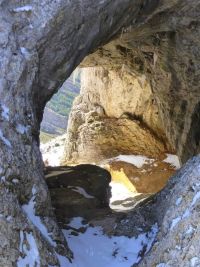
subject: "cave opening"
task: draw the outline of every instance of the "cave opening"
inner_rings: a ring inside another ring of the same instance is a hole
[[[85,267],[87,254],[87,266],[91,266],[94,256],[99,262],[97,266],[101,267],[108,263],[118,264],[123,254],[126,263],[119,265],[129,267],[130,263],[137,262],[138,257],[128,256],[128,250],[134,248],[134,253],[147,252],[147,248],[154,238],[158,230],[156,222],[152,221],[150,225],[136,229],[132,223],[132,218],[134,210],[152,199],[156,193],[164,188],[168,180],[180,167],[180,163],[178,157],[167,143],[160,122],[158,107],[152,93],[150,83],[144,75],[137,75],[126,70],[123,63],[122,67],[86,67],[81,70],[81,92],[74,102],[70,115],[70,123],[63,143],[56,142],[47,152],[53,152],[53,164],[46,158],[46,165],[55,165],[55,167],[50,166],[45,168],[45,178],[50,191],[52,202],[58,222],[63,231],[70,248],[75,253],[75,262],[81,267]],[[58,157],[55,147],[63,148],[62,161],[55,161]],[[126,237],[137,234],[138,238],[130,240]],[[99,253],[106,255],[103,260],[99,258]],[[143,240],[143,234],[150,237]],[[112,262],[107,254],[112,254]],[[121,242],[125,243],[126,249],[124,252],[124,246]],[[149,216],[148,211],[143,216]],[[87,252],[90,247],[91,254]],[[110,240],[116,245],[111,245]],[[137,241],[139,251],[137,251]],[[108,235],[112,238],[107,239]]]
[[[81,69],[76,68],[69,78],[66,80],[56,94],[55,93],[47,103],[44,110],[43,117],[40,127],[40,148],[45,166],[57,166],[61,165],[61,161],[63,157],[64,151],[64,144],[66,140],[66,136],[69,120],[71,110],[73,102],[80,92],[81,82]]]
[[[198,236],[200,187],[199,178],[200,157],[196,156],[187,162],[185,166],[169,180],[163,190],[128,212],[116,212],[108,207],[105,196],[109,194],[106,190],[111,179],[110,174],[105,169],[88,163],[94,162],[98,166],[102,161],[117,179],[125,181],[128,173],[133,173],[134,189],[149,195],[138,183],[144,178],[138,174],[137,164],[143,164],[141,172],[150,177],[153,165],[159,164],[155,160],[171,164],[172,154],[177,154],[183,162],[200,152],[199,141],[199,60],[200,56],[199,41],[199,1],[158,1],[142,0],[66,1],[62,0],[10,1],[0,0],[0,55],[1,61],[0,84],[0,198],[1,205],[0,216],[0,266],[76,266],[80,267],[131,266],[195,266],[199,265],[199,240]],[[91,75],[85,81],[87,94],[82,95],[77,103],[84,112],[74,109],[74,122],[69,137],[71,142],[66,142],[65,163],[73,166],[44,167],[39,149],[39,130],[44,107],[46,103],[79,64],[83,67],[96,68],[87,70]],[[63,222],[64,217],[78,212],[86,214],[73,220]],[[84,234],[93,242],[80,247]],[[71,177],[71,185],[66,184],[65,172]],[[80,175],[84,177],[85,187],[80,184]],[[82,220],[83,216],[92,216],[91,220]],[[94,244],[101,244],[95,251],[98,255],[94,253]],[[98,205],[98,211],[94,212],[93,205]],[[124,203],[123,207],[130,206],[130,203]],[[132,87],[136,88],[133,95]],[[105,239],[105,232],[109,238]]]

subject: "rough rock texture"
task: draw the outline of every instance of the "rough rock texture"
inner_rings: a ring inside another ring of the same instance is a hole
[[[144,193],[156,193],[163,189],[166,184],[168,180],[175,172],[175,167],[161,160],[156,159],[152,162],[145,164],[140,168],[138,168],[132,164],[126,162],[120,161],[110,161],[106,168],[111,174],[113,181],[124,184],[128,188],[133,192]]]
[[[36,0],[28,1],[0,0],[0,54],[1,58],[0,89],[0,112],[1,116],[0,127],[0,172],[1,178],[0,193],[1,203],[0,231],[1,235],[0,250],[0,266],[8,267],[15,266],[20,255],[20,231],[32,232],[39,249],[41,266],[54,265],[59,265],[57,255],[61,254],[70,256],[64,237],[57,227],[47,187],[43,179],[43,166],[39,148],[39,126],[45,104],[52,95],[86,55],[100,44],[108,42],[122,27],[131,24],[133,14],[138,14],[140,7],[139,1],[121,0],[115,2],[106,0],[100,3],[96,1],[66,1],[60,0],[54,1],[44,0],[40,1]],[[41,233],[28,219],[26,215],[22,210],[22,205],[29,202],[33,196],[32,191],[37,192],[34,196],[36,214],[41,217],[49,232],[59,245],[55,247],[48,243]],[[5,221],[7,217],[12,218],[9,222]]]
[[[199,121],[199,105],[200,95],[198,86],[199,78],[199,17],[199,1],[187,1],[147,1],[141,5],[141,12],[139,17],[134,19],[137,26],[133,25],[124,30],[119,37],[108,44],[100,48],[94,53],[90,55],[83,61],[82,66],[89,67],[96,67],[101,66],[104,68],[101,72],[97,70],[90,71],[90,77],[86,92],[89,99],[85,103],[92,102],[101,105],[107,116],[116,118],[126,112],[134,118],[148,126],[163,140],[167,147],[171,147],[175,152],[176,150],[184,163],[191,156],[199,153],[199,127],[195,127]],[[104,91],[100,94],[97,93],[95,100],[95,89],[98,93],[101,88]],[[109,106],[109,99],[114,99],[113,103]],[[145,23],[141,23],[146,15]],[[100,76],[95,84],[97,76]]]
[[[0,192],[1,212],[0,221],[0,266],[9,267],[15,266],[21,254],[25,256],[24,251],[20,251],[20,230],[22,234],[32,233],[38,247],[41,266],[55,265],[59,266],[57,255],[59,254],[71,256],[69,251],[62,235],[57,226],[46,184],[43,178],[43,166],[39,149],[39,126],[45,104],[48,100],[86,55],[118,36],[119,38],[110,45],[111,51],[104,47],[97,51],[95,56],[84,63],[86,65],[103,64],[114,65],[112,58],[112,52],[115,48],[117,53],[113,57],[121,68],[122,62],[126,62],[126,66],[137,73],[146,74],[159,109],[160,116],[164,126],[167,137],[173,147],[177,149],[183,160],[199,151],[199,36],[199,0],[163,0],[157,1],[139,0],[95,1],[97,0],[72,1],[58,0],[54,1],[46,0],[23,1],[19,0],[0,0],[0,64],[1,68],[0,77],[0,173],[1,177]],[[35,212],[49,231],[48,240],[44,236],[39,228],[34,226],[22,210],[22,205],[35,198]],[[177,260],[184,261],[182,251],[177,254]],[[160,246],[160,253],[163,258],[164,246]],[[51,237],[58,244],[53,247]],[[194,246],[197,239],[194,235],[192,241]],[[120,33],[124,33],[126,28],[127,33],[120,37]],[[169,202],[168,207],[173,203]]]
[[[162,266],[170,267],[181,266],[191,267],[193,266],[197,267],[200,265],[199,250],[199,229],[200,225],[199,222],[200,217],[199,215],[200,193],[200,157],[198,156],[188,161],[184,167],[172,178],[165,189],[161,193],[157,195],[154,203],[151,208],[159,210],[156,215],[160,230],[157,239],[148,256],[144,258],[144,259],[139,266],[155,266],[159,267]]]
[[[59,222],[67,218],[77,217],[92,218],[97,208],[101,209],[104,208],[109,207],[109,199],[111,194],[109,184],[111,180],[111,177],[109,172],[97,166],[91,165],[80,165],[73,167],[47,167],[45,172],[45,176],[50,192],[52,199],[52,203],[56,210],[56,215]]]
[[[74,102],[70,117],[68,128],[68,132],[65,151],[66,151],[65,160],[70,163],[89,162],[98,162],[103,159],[116,156],[120,154],[143,154],[147,156],[157,157],[169,149],[170,151],[170,146],[166,140],[162,123],[158,115],[158,108],[153,101],[151,88],[143,74],[139,77],[122,70],[114,71],[109,71],[101,67],[96,68],[87,68],[82,71],[81,93]]]

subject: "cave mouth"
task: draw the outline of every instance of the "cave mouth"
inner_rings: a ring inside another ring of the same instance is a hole
[[[113,257],[119,260],[118,250],[125,250],[120,245],[121,240],[129,249],[129,237],[137,236],[131,246],[135,246],[139,241],[139,253],[146,253],[155,238],[158,229],[155,221],[150,219],[150,223],[137,229],[132,224],[132,215],[138,206],[144,206],[158,192],[166,186],[167,182],[180,166],[180,162],[165,133],[158,100],[153,93],[150,80],[144,73],[136,73],[123,63],[121,67],[113,62],[113,66],[95,66],[84,67],[81,72],[81,91],[73,105],[70,115],[70,122],[66,136],[57,137],[48,145],[46,151],[47,156],[45,159],[43,151],[43,159],[46,166],[45,177],[50,193],[56,217],[71,249],[75,254],[75,258],[84,257],[85,262],[85,255],[80,255],[80,251],[86,254],[85,247],[91,247],[91,254],[97,256],[99,250],[103,252],[105,247],[112,252]],[[105,237],[111,236],[117,247],[113,247]],[[130,267],[129,257],[124,251],[123,256],[127,263]],[[153,237],[146,240],[142,240],[143,235]],[[94,259],[90,254],[86,260]],[[149,217],[148,211],[143,217]],[[97,239],[104,238],[102,243]],[[101,260],[99,267],[104,266]],[[120,240],[114,240],[117,235]],[[133,254],[130,259],[133,264]],[[81,267],[86,263],[79,263]],[[121,51],[122,47],[116,46]],[[99,247],[94,246],[99,242]]]
[[[66,80],[56,94],[55,93],[47,103],[44,110],[43,117],[40,127],[40,148],[45,166],[56,166],[60,165],[61,159],[63,157],[64,143],[66,139],[67,128],[68,126],[70,114],[73,102],[80,92],[81,82],[81,69],[76,68],[69,78]]]
[[[116,212],[127,212],[134,209],[135,206],[147,199],[164,188],[168,180],[180,166],[179,158],[171,149],[169,144],[165,143],[158,113],[158,109],[153,98],[149,83],[143,75],[136,76],[131,74],[125,70],[105,67],[89,67],[80,69],[79,68],[78,77],[76,72],[67,80],[59,91],[61,95],[57,94],[47,105],[47,114],[44,114],[44,119],[41,125],[41,131],[45,130],[45,123],[54,123],[51,117],[50,109],[63,112],[66,99],[60,99],[67,86],[73,86],[72,88],[77,94],[76,79],[78,80],[78,87],[81,87],[81,93],[77,97],[72,108],[70,105],[70,123],[67,131],[65,126],[65,134],[55,138],[45,144],[41,144],[41,151],[43,155],[43,161],[46,166],[56,166],[55,171],[52,168],[52,176],[56,176],[59,171],[62,173],[64,166],[79,166],[79,164],[92,164],[104,168],[111,174],[109,207]],[[70,185],[70,187],[79,193],[84,192],[87,196],[88,189],[77,185]],[[50,113],[50,120],[46,122],[45,121]],[[59,128],[54,126],[53,130],[54,132]],[[135,96],[133,100],[129,100],[131,96]],[[49,135],[50,127],[46,127]],[[44,134],[42,131],[41,137],[42,139]],[[58,118],[55,123],[58,125]]]

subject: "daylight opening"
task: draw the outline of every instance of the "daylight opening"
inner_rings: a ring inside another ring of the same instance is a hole
[[[63,156],[64,150],[64,145],[66,138],[67,131],[70,113],[73,103],[74,99],[78,96],[80,92],[81,82],[81,69],[77,68],[72,74],[64,83],[58,91],[50,100],[46,105],[44,111],[43,118],[40,129],[40,147],[42,154],[43,159],[45,166],[57,166],[61,165],[61,160]]]
[[[132,226],[132,213],[136,207],[143,204],[163,188],[164,188],[168,180],[180,166],[179,160],[167,140],[162,127],[157,106],[152,94],[151,87],[145,75],[138,76],[128,71],[123,67],[115,69],[110,69],[106,67],[89,67],[76,71],[63,85],[56,95],[55,94],[46,106],[41,127],[41,149],[45,166],[45,176],[50,192],[56,216],[71,249],[75,255],[75,262],[79,267],[92,266],[94,259],[98,262],[97,267],[113,266],[128,267],[140,260],[140,252],[146,253],[150,248],[158,230],[156,223],[152,221],[151,226],[139,231]],[[133,228],[137,237],[133,237]],[[88,246],[92,251],[88,254]],[[105,257],[101,260],[101,252]]]
[[[150,197],[161,190],[166,184],[168,180],[180,166],[179,159],[167,142],[163,132],[157,106],[154,100],[149,82],[144,75],[137,76],[124,69],[124,65],[120,68],[112,69],[105,67],[89,67],[76,70],[47,104],[42,121],[40,138],[44,164],[47,166],[57,166],[55,175],[60,171],[68,179],[67,174],[69,170],[63,170],[58,166],[71,166],[70,172],[75,172],[77,177],[77,170],[73,170],[73,166],[79,166],[79,164],[90,164],[102,167],[110,173],[111,177],[110,185],[108,182],[106,192],[110,190],[109,194],[105,193],[103,198],[110,208],[118,212],[128,211],[133,209],[139,203]],[[87,186],[76,184],[74,185],[67,185],[77,194],[82,194],[83,198],[89,195]],[[87,172],[93,170],[88,167]]]

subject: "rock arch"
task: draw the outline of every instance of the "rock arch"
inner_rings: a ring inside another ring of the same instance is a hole
[[[198,67],[199,45],[198,37],[199,23],[198,19],[199,11],[199,1],[142,1],[136,0],[100,1],[58,0],[26,1],[0,0],[0,53],[1,57],[0,90],[0,175],[1,179],[0,190],[1,211],[0,224],[1,243],[0,248],[0,266],[15,266],[18,259],[23,259],[23,251],[19,251],[19,243],[31,235],[38,243],[41,266],[54,265],[58,264],[58,258],[55,254],[70,256],[70,252],[56,223],[47,187],[43,179],[43,166],[38,146],[39,128],[45,104],[84,57],[101,46],[94,57],[88,57],[83,64],[88,65],[103,64],[105,58],[109,58],[106,53],[113,53],[111,44],[111,52],[103,46],[112,40],[116,44],[117,52],[116,61],[120,53],[124,61],[128,56],[127,67],[134,60],[134,66],[138,66],[138,71],[142,70],[148,73],[153,92],[157,95],[162,117],[165,124],[167,137],[175,148],[179,150],[184,160],[191,156],[184,144],[190,129],[191,119],[189,115],[199,101],[198,78]],[[41,225],[46,226],[53,237],[45,232],[41,232]],[[159,48],[158,54],[150,49],[152,45]],[[152,71],[153,66],[159,62],[161,72],[156,68]],[[37,216],[31,218],[30,207]],[[29,212],[25,207],[28,202]],[[150,79],[152,74],[156,79]],[[108,65],[110,60],[105,60]],[[45,216],[41,220],[40,215]]]

